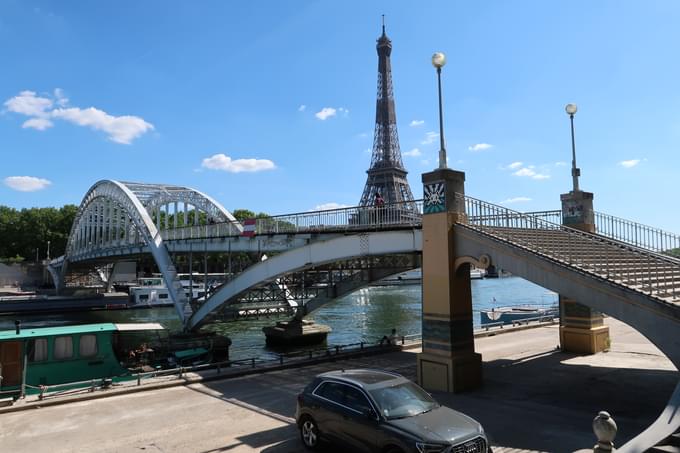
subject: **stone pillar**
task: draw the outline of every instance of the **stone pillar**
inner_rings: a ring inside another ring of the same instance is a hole
[[[422,175],[424,189],[422,295],[422,351],[417,358],[417,371],[419,384],[429,390],[458,392],[478,387],[482,380],[481,355],[474,351],[473,325],[469,265],[464,265],[456,272],[454,265],[456,256],[455,243],[452,227],[454,223],[465,220],[464,199],[455,197],[455,193],[464,194],[465,173],[446,169],[439,169]]]
[[[609,347],[609,327],[604,325],[603,315],[599,312],[577,302],[560,295],[559,299],[560,311],[560,339],[561,349],[566,352],[592,354],[603,351]],[[572,191],[566,194],[561,194],[563,225],[591,233],[595,233],[595,225],[593,205],[593,193],[580,191]]]

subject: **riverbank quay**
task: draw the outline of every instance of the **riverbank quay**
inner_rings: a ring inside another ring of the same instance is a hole
[[[293,420],[296,394],[317,374],[334,369],[365,367],[390,369],[415,379],[416,348],[384,354],[350,358],[222,380],[215,380],[52,406],[0,414],[0,450],[18,452],[50,451],[54,453],[80,451],[124,452],[131,451],[200,452],[245,452],[262,451],[270,453],[299,452],[304,451]],[[474,391],[460,394],[434,394],[442,404],[469,414],[484,425],[497,452],[529,451],[566,452],[592,447],[595,441],[591,426],[592,418],[601,410],[608,410],[620,428],[615,444],[620,446],[645,428],[660,414],[678,379],[678,373],[669,361],[652,345],[629,327],[612,319],[606,319],[613,336],[610,352],[580,357],[557,350],[558,328],[557,324],[475,339],[476,349],[483,354],[484,387]]]

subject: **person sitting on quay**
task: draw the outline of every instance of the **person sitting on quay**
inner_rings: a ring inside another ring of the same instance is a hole
[[[398,337],[395,328],[392,328],[390,336],[384,335],[380,341],[380,345],[382,346],[383,344],[392,345],[397,345]]]

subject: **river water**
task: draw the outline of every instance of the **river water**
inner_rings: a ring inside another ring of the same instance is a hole
[[[421,334],[421,285],[412,285],[367,287],[330,303],[308,317],[319,323],[329,325],[333,330],[328,336],[326,346],[365,342],[375,342],[395,328],[399,335]],[[557,304],[557,294],[517,277],[506,277],[494,279],[471,280],[475,327],[480,325],[479,310],[510,305],[535,304]],[[157,322],[170,330],[179,330],[181,326],[173,307],[165,308],[126,310],[96,311],[77,313],[21,316],[23,327],[32,327],[87,323],[112,322]],[[230,358],[235,359],[254,357],[272,357],[275,352],[266,347],[262,327],[274,324],[277,318],[260,318],[247,320],[215,323],[205,327],[231,337]],[[0,317],[0,330],[14,329],[15,316]]]

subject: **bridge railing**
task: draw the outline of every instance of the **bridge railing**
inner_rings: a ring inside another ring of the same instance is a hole
[[[409,226],[419,226],[421,222],[423,204],[421,199],[413,201],[387,204],[380,206],[361,206],[283,215],[257,219],[256,224],[256,234],[291,233],[352,230],[363,229],[379,229],[384,227]]]
[[[464,199],[469,228],[476,229],[503,240],[517,244],[532,252],[541,254],[568,265],[576,267],[611,281],[657,297],[677,299],[680,295],[680,267],[676,259],[602,236],[595,235],[571,228],[466,196],[458,195]],[[550,229],[557,234],[549,234]]]
[[[387,227],[410,226],[417,226],[421,225],[422,207],[422,199],[408,202],[386,204],[380,207],[374,206],[340,208],[336,209],[288,214],[255,219],[254,234],[275,234],[376,229]],[[237,226],[240,222],[224,222],[218,223],[192,226],[161,230],[161,234],[164,240],[176,240],[202,238],[239,236],[243,234]]]
[[[634,246],[655,252],[669,255],[680,256],[680,235],[654,227],[600,212],[594,211],[594,217],[596,233]],[[562,224],[562,211],[557,209],[552,211],[541,211],[524,213],[527,215],[558,224]]]
[[[657,228],[635,222],[599,212],[595,212],[596,233],[642,248],[660,253],[675,255],[680,257],[680,235]]]

